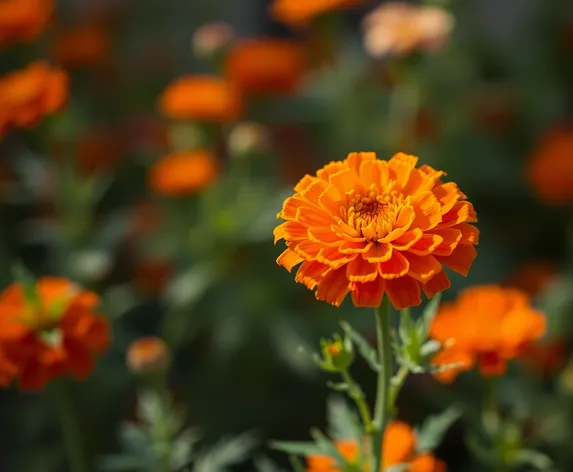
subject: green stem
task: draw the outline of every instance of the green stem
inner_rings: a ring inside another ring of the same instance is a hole
[[[390,385],[392,373],[392,349],[390,335],[390,303],[388,298],[384,297],[381,306],[375,309],[378,354],[379,358],[380,370],[378,374],[377,390],[375,407],[374,424],[376,430],[373,447],[374,455],[374,462],[373,471],[383,469],[382,446],[384,434],[391,415],[392,407],[390,403]]]
[[[397,398],[406,379],[409,373],[409,370],[407,366],[401,366],[397,374],[391,379],[390,398],[389,402],[391,409],[396,405]]]
[[[341,371],[341,376],[349,387],[348,394],[354,401],[359,411],[361,419],[367,434],[372,435],[374,431],[374,426],[373,428],[371,413],[364,394],[361,388],[353,379],[348,370]]]
[[[80,421],[70,388],[70,384],[66,380],[62,379],[51,383],[50,388],[60,421],[67,456],[71,472],[88,472],[91,470],[87,454],[86,447]]]

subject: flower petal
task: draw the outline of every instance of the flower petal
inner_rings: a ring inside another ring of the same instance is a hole
[[[351,284],[352,292],[352,298],[353,304],[357,307],[377,307],[381,304],[384,293],[384,287],[385,283],[383,278],[376,278],[375,280],[368,282],[360,283],[362,282],[354,282]]]
[[[408,252],[419,255],[427,255],[433,253],[436,248],[442,243],[443,239],[442,237],[436,234],[427,233],[422,236],[419,241],[409,248]]]
[[[408,276],[398,278],[385,280],[385,290],[391,302],[396,309],[399,310],[414,306],[418,306],[422,303],[420,292],[420,287],[417,281]]]
[[[358,256],[352,261],[347,264],[347,272],[346,270],[347,277],[350,282],[369,282],[375,280],[378,276],[378,264],[363,259],[362,256]]]
[[[460,223],[454,227],[462,232],[462,239],[463,243],[471,244],[475,245],[479,244],[479,238],[480,232],[478,228],[473,225],[466,223]]]
[[[300,198],[296,197],[288,197],[283,204],[282,210],[276,217],[281,218],[287,220],[295,220],[296,218],[298,209],[303,206],[309,206],[306,202]]]
[[[437,256],[438,261],[454,271],[464,276],[467,276],[470,268],[477,254],[476,249],[471,245],[462,244],[457,246],[450,256]]]
[[[274,233],[274,243],[276,244],[280,239],[284,239],[287,241],[301,241],[308,238],[308,229],[303,225],[297,222],[293,221],[287,221],[280,225],[275,228]]]
[[[357,189],[362,189],[363,187],[360,182],[357,175],[353,170],[349,168],[345,168],[329,177],[329,182],[336,187],[343,193],[351,192]]]
[[[453,182],[449,182],[433,188],[432,190],[434,194],[442,206],[442,212],[445,213],[449,212],[458,201],[463,199],[467,197],[459,190],[457,185]]]
[[[453,228],[447,228],[443,229],[436,229],[433,233],[438,235],[442,237],[443,241],[437,246],[433,252],[434,255],[441,256],[447,256],[451,255],[453,251],[458,245],[462,238],[462,234],[460,230]]]
[[[438,293],[446,290],[450,288],[451,283],[447,275],[443,269],[438,273],[427,282],[421,285],[421,287],[425,294],[427,298],[431,299]]]
[[[422,283],[426,283],[432,279],[437,274],[443,270],[441,264],[436,259],[436,258],[430,255],[420,256],[413,254],[407,254],[406,257],[408,259],[410,267],[409,270],[408,275]]]
[[[321,194],[318,199],[318,205],[330,214],[334,216],[339,216],[343,198],[343,196],[341,193],[335,186],[329,185]]]
[[[301,264],[295,277],[295,281],[304,285],[309,289],[313,290],[322,278],[322,277],[329,269],[329,267],[319,262],[315,261],[306,261]]]
[[[387,261],[391,258],[392,254],[392,246],[388,244],[380,243],[376,244],[371,244],[367,252],[363,256],[367,261],[372,262],[383,262]]]
[[[346,268],[344,267],[332,271],[325,275],[323,279],[319,284],[315,294],[316,298],[336,306],[340,306],[346,296],[350,291],[349,283],[346,277]]]
[[[414,156],[401,153],[397,153],[389,160],[388,165],[391,173],[391,177],[395,179],[401,188],[405,187],[409,179],[411,171],[414,169],[418,161],[418,158]]]
[[[412,224],[412,226],[425,230],[433,228],[439,224],[442,220],[442,213],[441,206],[437,199],[432,192],[428,191],[420,194],[413,199],[412,202],[416,216]]]
[[[346,161],[347,165],[358,175],[360,175],[360,171],[361,165],[365,162],[375,162],[377,159],[375,152],[352,152],[347,155]]]
[[[408,260],[398,251],[393,249],[391,257],[389,260],[379,263],[378,267],[381,277],[385,279],[392,279],[402,277],[408,273],[410,266]]]
[[[333,220],[331,216],[327,213],[317,208],[306,206],[300,206],[297,210],[295,220],[309,227],[329,226],[333,224]]]
[[[415,228],[415,229],[408,231],[393,241],[392,240],[392,245],[396,250],[404,251],[410,248],[420,240],[424,234],[419,228]]]
[[[458,202],[454,205],[450,211],[444,214],[442,218],[442,222],[439,226],[442,228],[454,226],[461,223],[468,223],[477,222],[477,216],[472,204],[469,202],[463,201],[465,202]]]
[[[339,246],[343,243],[332,230],[331,227],[317,227],[311,228],[307,230],[307,238],[311,241],[327,246]]]
[[[294,267],[305,260],[297,254],[288,248],[280,254],[276,261],[278,265],[285,267],[290,273]]]

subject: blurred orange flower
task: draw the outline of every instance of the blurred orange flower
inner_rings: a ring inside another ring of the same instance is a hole
[[[530,158],[526,170],[529,181],[540,200],[548,204],[573,204],[573,125],[556,126],[542,136],[536,148]]]
[[[383,464],[380,468],[381,471],[398,464],[409,464],[410,466],[407,470],[413,472],[445,472],[446,468],[444,463],[429,453],[416,454],[417,439],[415,433],[409,425],[400,421],[393,421],[386,429],[383,441]],[[340,468],[336,466],[335,460],[328,456],[316,455],[307,457],[307,472],[343,472]],[[360,453],[358,443],[349,440],[335,442],[336,448],[348,463],[357,462]],[[365,471],[369,470],[367,465]]]
[[[315,0],[311,1],[303,0],[274,0],[270,7],[271,16],[276,20],[294,27],[300,27],[305,26],[314,19],[324,14],[334,11],[350,8],[365,2],[362,0]]]
[[[169,118],[199,120],[211,122],[225,122],[237,120],[242,111],[242,99],[239,92],[234,85],[224,79],[211,76],[184,76],[169,84],[160,97],[159,106],[163,114]]]
[[[275,240],[285,239],[287,248],[276,261],[290,271],[301,262],[295,280],[312,290],[316,289],[316,297],[338,307],[350,291],[355,306],[379,306],[385,293],[397,309],[420,305],[420,289],[430,298],[449,287],[451,283],[441,266],[445,266],[463,275],[467,274],[476,255],[474,245],[478,244],[479,231],[471,223],[478,221],[473,207],[454,182],[444,183],[440,180],[445,174],[426,165],[416,168],[418,157],[398,153],[388,161],[378,160],[374,152],[350,153],[346,160],[327,164],[314,176],[306,175],[295,187],[295,195],[286,200],[278,217],[287,220],[274,230]]]
[[[540,260],[526,263],[515,269],[507,280],[506,285],[522,290],[530,296],[535,297],[541,294],[546,290],[548,286],[559,278],[560,271],[556,265],[548,261]]]
[[[34,62],[25,69],[10,73],[0,78],[0,102],[2,106],[0,110],[0,136],[8,129],[13,126],[22,127],[32,127],[45,116],[55,113],[65,105],[68,95],[68,77],[62,69],[52,67],[42,62]]]
[[[127,365],[131,372],[138,373],[150,373],[164,370],[169,366],[171,358],[169,347],[163,340],[157,337],[151,336],[137,339],[129,346],[127,353]]]
[[[81,25],[68,29],[59,31],[54,38],[53,51],[56,61],[67,68],[80,67],[98,66],[106,62],[109,58],[111,54],[111,42],[109,33],[106,27],[94,24],[92,25]]]
[[[377,58],[389,55],[403,55],[416,50],[435,50],[441,48],[447,39],[454,25],[454,16],[442,8],[431,6],[418,6],[402,2],[389,2],[381,5],[365,18],[363,24],[365,34],[364,39],[366,51],[372,56]]]
[[[169,155],[156,162],[151,168],[149,174],[149,185],[156,193],[171,196],[178,196],[187,195],[202,190],[211,184],[218,174],[218,164],[216,159],[207,150],[193,150]]]
[[[159,294],[166,285],[173,272],[173,268],[171,263],[167,260],[163,259],[144,258],[136,261],[134,265],[135,275],[135,280],[139,287],[151,294]]]
[[[70,374],[79,379],[86,377],[93,369],[93,356],[104,351],[109,344],[110,334],[107,320],[93,311],[100,301],[96,294],[82,290],[69,280],[61,278],[46,277],[39,280],[36,285],[37,300],[29,300],[21,284],[14,284],[5,289],[0,296],[0,354],[0,368],[2,385],[7,386],[12,380],[17,379],[21,388],[25,390],[34,390],[41,389],[52,379],[61,375]],[[12,369],[7,376],[6,366]]]
[[[452,381],[459,372],[470,369],[477,363],[483,376],[501,375],[505,372],[507,361],[522,355],[532,342],[542,337],[545,333],[546,323],[544,315],[530,306],[528,295],[518,290],[504,288],[494,285],[469,287],[460,293],[457,301],[442,305],[430,329],[430,336],[446,345],[446,349],[431,360],[436,365],[443,365],[460,363],[459,367],[437,374],[438,379],[447,382]]]
[[[258,94],[272,93],[277,94],[290,94],[296,91],[301,82],[305,69],[305,56],[304,51],[300,45],[291,41],[278,39],[250,39],[239,43],[231,49],[226,59],[225,68],[227,77],[244,92]]]
[[[2,0],[0,3],[0,47],[1,47],[13,42],[31,42],[38,38],[43,31],[47,27],[51,17],[54,5],[53,0]]]

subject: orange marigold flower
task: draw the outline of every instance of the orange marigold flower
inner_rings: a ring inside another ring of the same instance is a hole
[[[55,113],[63,107],[67,100],[68,90],[68,77],[63,70],[51,67],[43,62],[34,62],[24,69],[0,77],[0,102],[2,106],[0,112],[0,137],[7,128],[14,126],[21,127],[29,127],[34,125],[45,116]]]
[[[164,370],[170,365],[171,356],[169,348],[165,342],[161,339],[156,337],[151,336],[137,339],[129,346],[127,353],[127,367],[134,373],[150,373]]]
[[[383,441],[383,464],[380,468],[380,472],[398,464],[409,464],[410,466],[407,470],[413,472],[445,472],[446,468],[445,463],[428,453],[416,454],[417,441],[415,433],[409,425],[400,421],[394,421],[387,426]],[[335,460],[329,456],[316,455],[307,457],[307,472],[343,472],[336,465]],[[359,445],[353,440],[343,440],[334,442],[337,449],[347,462],[352,463],[357,461],[359,457]],[[365,472],[370,469],[366,465]]]
[[[315,0],[311,1],[303,0],[274,0],[270,7],[271,16],[276,20],[294,27],[303,27],[316,18],[330,12],[351,8],[364,2],[364,0]]]
[[[454,25],[454,18],[452,14],[441,8],[432,6],[417,6],[402,2],[389,2],[381,5],[366,17],[363,24],[365,32],[364,42],[367,52],[374,57],[383,57],[389,55],[401,55],[409,53],[415,50],[436,50],[442,47],[449,35]]]
[[[291,41],[278,39],[257,39],[242,41],[232,48],[226,58],[225,67],[227,77],[242,90],[247,93],[262,94],[268,93],[281,94],[289,94],[295,92],[301,82],[305,69],[305,55],[301,46]]]
[[[573,125],[556,127],[542,136],[538,145],[529,160],[526,171],[530,182],[534,190],[542,201],[548,204],[573,204]]]
[[[492,285],[469,287],[463,291],[455,302],[443,304],[435,318],[430,329],[430,336],[445,344],[446,348],[431,361],[436,365],[448,365],[460,363],[458,367],[438,374],[439,379],[447,382],[453,380],[459,372],[471,369],[477,362],[481,373],[485,376],[501,375],[505,372],[507,361],[522,355],[532,342],[542,337],[545,333],[546,323],[544,315],[530,306],[529,297],[521,291]]]
[[[218,164],[215,158],[208,151],[202,150],[193,150],[169,155],[154,164],[151,168],[149,174],[149,185],[156,192],[163,195],[176,196],[187,195],[201,190],[207,187],[218,176]]]
[[[0,47],[1,47],[13,42],[31,42],[38,38],[47,26],[51,17],[54,5],[53,0],[4,0],[0,2]]]
[[[106,349],[110,339],[109,327],[106,319],[94,312],[95,307],[100,303],[96,294],[82,290],[67,279],[50,277],[44,277],[37,282],[36,289],[38,300],[34,302],[26,298],[22,285],[14,284],[5,289],[0,296],[0,354],[0,375],[6,384],[6,365],[11,366],[9,381],[17,379],[21,388],[25,390],[35,390],[43,388],[48,381],[61,375],[70,374],[79,379],[86,377],[93,369],[93,357]]]
[[[165,89],[160,98],[159,105],[163,114],[168,117],[178,119],[188,119],[212,122],[223,122],[234,121],[240,116],[242,109],[242,99],[236,87],[224,79],[208,76],[184,76],[174,81]]]
[[[274,229],[275,242],[284,238],[287,248],[276,261],[290,271],[300,263],[295,280],[316,292],[316,298],[339,306],[350,291],[355,306],[379,306],[385,293],[397,309],[420,305],[420,289],[430,298],[449,287],[450,282],[442,266],[466,276],[476,255],[474,245],[478,244],[479,232],[471,223],[478,221],[473,207],[454,182],[444,183],[440,179],[445,174],[426,165],[416,168],[418,157],[398,153],[388,161],[378,160],[373,152],[350,153],[346,160],[327,164],[314,176],[306,175],[295,187],[295,195],[286,200],[278,217],[288,220]]]
[[[108,30],[104,26],[95,25],[81,25],[65,30],[59,31],[54,38],[53,50],[56,62],[66,67],[81,67],[98,66],[106,62],[111,53],[111,43]]]

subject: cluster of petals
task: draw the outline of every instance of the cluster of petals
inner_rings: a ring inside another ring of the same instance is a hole
[[[442,47],[449,36],[454,25],[454,18],[452,14],[441,8],[433,6],[420,6],[402,2],[391,2],[382,4],[365,18],[363,23],[365,48],[370,55],[377,58],[393,55],[403,55],[416,50],[436,50]]]
[[[545,203],[554,205],[565,204],[569,205],[573,203],[573,125],[561,125],[553,128],[544,134],[540,139],[535,150],[530,157],[527,166],[527,175],[532,187],[540,200]]]
[[[383,464],[379,470],[386,470],[393,466],[403,465],[406,472],[446,472],[446,466],[444,462],[438,459],[428,452],[417,452],[417,439],[415,433],[409,425],[400,421],[393,421],[386,429],[383,440]],[[307,467],[306,472],[342,472],[333,458],[327,456],[316,455],[307,457]],[[359,463],[360,455],[359,445],[354,441],[347,440],[335,442],[336,448],[348,463]],[[364,472],[370,471],[367,464]]]
[[[156,162],[151,168],[149,174],[149,185],[156,193],[171,196],[176,196],[187,195],[205,188],[218,176],[218,163],[215,157],[205,150],[197,150],[178,152],[167,156]]]
[[[418,157],[397,153],[389,161],[378,160],[374,152],[349,153],[347,160],[329,163],[317,172],[316,176],[306,175],[296,186],[294,195],[286,199],[278,217],[287,220],[274,229],[275,242],[284,238],[287,248],[276,261],[290,271],[300,263],[295,280],[315,292],[316,298],[339,306],[350,292],[355,306],[379,307],[385,293],[396,309],[420,305],[422,290],[429,298],[450,287],[450,282],[443,266],[466,276],[475,257],[479,233],[472,223],[477,221],[473,207],[454,182],[443,183],[441,179],[445,174],[426,165],[416,168]]]
[[[66,104],[68,95],[68,75],[62,70],[48,65],[42,62],[33,62],[24,69],[10,73],[0,78],[0,136],[13,127],[30,127],[38,123],[41,119],[58,111]]]
[[[243,108],[242,96],[238,88],[226,79],[214,76],[204,75],[188,75],[176,79],[166,87],[159,99],[159,107],[162,113],[168,118],[194,120],[219,123],[232,122],[239,118]]]
[[[2,0],[0,3],[0,47],[17,42],[30,42],[36,40],[48,25],[51,17],[54,6],[53,0]]]
[[[306,68],[305,54],[303,48],[297,42],[281,39],[259,38],[253,38],[239,42],[231,48],[225,60],[225,71],[229,80],[245,93],[254,94],[290,94],[295,92],[300,84]]]
[[[86,377],[94,368],[94,356],[104,351],[109,344],[110,336],[108,323],[105,318],[94,311],[99,302],[97,295],[80,289],[67,279],[46,277],[38,281],[35,288],[37,301],[31,302],[20,283],[11,285],[0,295],[0,385],[7,386],[16,380],[22,390],[40,390],[51,380],[62,375],[69,374],[79,379]]]
[[[544,315],[531,307],[529,298],[523,291],[493,285],[470,287],[462,291],[455,302],[443,304],[432,323],[429,335],[442,343],[446,348],[431,360],[435,365],[452,367],[438,374],[438,378],[445,382],[453,381],[458,373],[470,369],[477,363],[482,375],[487,376],[501,375],[505,373],[508,360],[518,357],[526,353],[533,343],[544,335],[546,328],[546,320]]]
[[[270,7],[271,16],[278,21],[293,27],[303,27],[316,18],[322,15],[335,11],[351,8],[364,2],[364,0],[315,0],[311,1],[303,0],[274,0]]]

